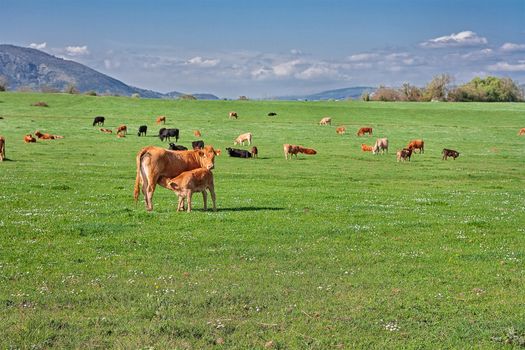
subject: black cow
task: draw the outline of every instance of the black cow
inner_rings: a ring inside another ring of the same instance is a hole
[[[447,160],[448,157],[453,157],[454,161],[458,156],[459,158],[460,153],[454,150],[444,148],[442,152],[443,156],[442,158],[443,160]]]
[[[159,131],[159,137],[163,142],[166,138],[168,140],[166,141],[171,141],[170,139],[171,137],[175,137],[176,138],[176,142],[178,142],[179,134],[179,129],[174,128],[172,129],[161,128]]]
[[[246,150],[231,148],[230,149],[229,147],[225,149],[227,150],[230,157],[249,158],[252,156],[250,152]]]
[[[188,150],[188,148],[184,146],[180,145],[176,145],[175,143],[169,143],[169,150],[179,151]]]
[[[269,116],[277,116],[277,113],[273,112],[269,112],[268,115]]]
[[[204,141],[200,140],[196,141],[192,141],[192,146],[193,150],[198,150],[204,148]]]
[[[139,128],[137,135],[138,137],[139,135],[139,137],[143,135],[146,136],[147,130],[147,126],[145,125],[141,125]]]
[[[97,116],[94,118],[93,125],[93,126],[97,125],[102,126],[104,125],[105,117],[101,116]]]

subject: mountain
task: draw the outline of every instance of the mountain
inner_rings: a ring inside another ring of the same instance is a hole
[[[330,90],[308,95],[286,96],[275,97],[274,99],[283,100],[314,100],[312,101],[321,100],[328,100],[332,99],[337,100],[352,99],[356,99],[360,98],[364,91],[372,92],[377,89],[374,87],[351,87],[347,88],[343,88],[334,90]]]

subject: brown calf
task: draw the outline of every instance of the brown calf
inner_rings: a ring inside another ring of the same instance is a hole
[[[200,131],[199,130],[195,130],[194,133],[195,136],[197,137],[201,137],[202,136]]]
[[[0,136],[0,161],[3,161],[5,158],[5,138],[2,136]]]
[[[443,160],[447,160],[448,157],[452,157],[454,160],[458,157],[460,153],[454,150],[444,148],[442,152],[443,156],[442,158]]]
[[[117,129],[117,131],[116,129],[117,134],[121,134],[121,133],[125,135],[127,134],[127,126],[125,125],[120,125]]]
[[[229,118],[232,119],[237,119],[238,117],[238,116],[237,112],[232,112],[234,111],[230,112],[229,113]]]
[[[98,129],[102,132],[110,134],[112,133],[112,130],[111,129],[103,128]]]
[[[156,120],[156,124],[160,124],[162,121],[164,125],[166,122],[166,117],[164,116],[159,116]]]
[[[257,158],[258,156],[258,148],[255,146],[253,146],[251,150],[252,159],[253,158]]]
[[[363,127],[359,129],[357,133],[357,136],[364,136],[364,134],[367,134],[371,136],[373,132],[373,129],[370,127]]]
[[[343,126],[338,127],[336,129],[336,133],[342,135],[346,133],[346,128]]]
[[[320,120],[319,125],[331,125],[331,118],[329,117],[324,117]]]
[[[178,204],[177,211],[184,210],[184,199],[187,199],[187,212],[190,212],[192,207],[192,196],[194,192],[203,192],[204,210],[207,210],[207,190],[209,190],[212,198],[213,210],[216,211],[216,198],[214,188],[213,174],[210,170],[203,168],[199,168],[190,171],[186,171],[174,178],[167,180],[168,188],[177,193],[178,197]]]
[[[36,141],[36,139],[30,134],[28,134],[24,136],[24,143],[35,143]]]
[[[418,149],[421,151],[418,153],[424,153],[424,141],[420,139],[416,139],[418,140],[414,140],[410,141],[406,148],[410,149],[415,152],[416,149]]]
[[[365,144],[362,144],[361,147],[362,151],[367,152],[371,152],[373,151],[373,147]]]
[[[525,135],[525,128],[521,128],[518,134],[518,136],[520,136]]]
[[[46,134],[44,134],[37,130],[34,134],[36,135],[38,139],[48,140],[61,139],[65,137],[58,135],[53,135],[45,133]]]
[[[397,162],[402,161],[406,161],[408,158],[409,162],[412,154],[412,149],[404,148],[404,149],[397,151],[396,155],[397,159]]]
[[[283,148],[285,157],[287,160],[289,155],[291,160],[292,159],[292,155],[295,155],[297,159],[297,154],[301,153],[309,155],[313,155],[317,154],[316,150],[314,149],[308,148],[298,145],[287,144],[283,144]]]

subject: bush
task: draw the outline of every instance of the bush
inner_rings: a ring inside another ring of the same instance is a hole
[[[183,94],[185,95],[181,95],[180,94],[179,99],[184,100],[197,100],[197,98],[190,94]]]
[[[40,101],[38,102],[32,103],[31,106],[45,107],[49,107],[49,106],[46,102]]]
[[[138,93],[133,93],[131,96],[131,98],[138,98],[136,99],[140,98],[140,94]]]
[[[454,89],[449,94],[449,100],[457,102],[517,102],[524,101],[524,97],[523,92],[516,83],[509,78],[500,78],[492,76],[489,76],[485,78],[476,77],[469,82]]]
[[[78,94],[79,92],[77,88],[76,89],[76,85],[72,84],[68,84],[68,85],[65,90],[66,93],[71,94]]]
[[[0,92],[7,91],[8,85],[7,77],[6,79],[4,76],[0,76]]]
[[[370,99],[374,101],[403,101],[405,100],[403,96],[399,90],[393,88],[389,88],[381,86],[370,96]]]
[[[91,90],[86,92],[85,91],[85,95],[92,96],[97,96],[97,95],[96,91]]]

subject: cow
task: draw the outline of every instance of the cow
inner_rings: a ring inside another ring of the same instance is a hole
[[[2,136],[0,136],[0,161],[2,161],[6,158],[5,155],[5,138]]]
[[[127,126],[125,125],[122,125],[118,126],[118,127],[116,131],[117,133],[118,134],[123,133],[121,134],[127,135]]]
[[[409,160],[410,161],[412,153],[412,149],[404,148],[402,150],[398,150],[396,154],[397,162]]]
[[[194,192],[202,192],[204,205],[204,210],[207,210],[207,191],[208,189],[212,197],[213,209],[216,212],[216,197],[214,189],[213,173],[209,170],[204,168],[198,168],[189,171],[185,171],[176,177],[169,179],[167,183],[170,189],[177,193],[178,197],[178,204],[177,211],[184,210],[184,198],[187,202],[187,212],[191,212],[192,206],[192,196]]]
[[[93,128],[96,125],[100,126],[104,126],[105,118],[106,117],[100,116],[96,116],[94,119],[93,124]]]
[[[24,143],[35,143],[36,141],[36,139],[31,135],[33,134],[28,134],[24,136]]]
[[[238,116],[237,112],[231,111],[233,112],[229,112],[229,119],[237,119],[238,117]]]
[[[232,148],[228,147],[226,149],[230,157],[249,158],[252,156],[250,152],[246,150]]]
[[[205,168],[209,170],[214,168],[215,155],[217,154],[214,148],[208,145],[201,150],[173,151],[154,146],[143,147],[138,153],[136,157],[136,179],[134,189],[134,200],[137,202],[141,187],[144,197],[147,211],[153,211],[153,206],[152,199],[157,184],[168,189],[168,180],[177,176],[183,172],[199,168]]]
[[[234,145],[238,145],[236,144],[242,145],[240,144],[244,145],[244,141],[247,141],[249,146],[250,144],[251,146],[252,137],[252,133],[248,132],[249,133],[242,134],[237,137],[234,141]]]
[[[117,133],[116,136],[118,138],[124,138],[127,136],[125,134],[121,133]]]
[[[374,154],[378,154],[380,151],[382,155],[386,149],[386,153],[388,153],[388,139],[386,138],[377,138],[372,150]]]
[[[343,126],[338,127],[336,129],[336,133],[342,135],[346,133],[346,128]]]
[[[365,144],[361,144],[361,147],[362,151],[367,152],[371,152],[373,151],[373,147]]]
[[[518,134],[518,136],[520,136],[525,135],[525,128],[521,128]]]
[[[452,157],[455,160],[458,156],[459,158],[460,153],[454,150],[444,148],[442,152],[443,155],[442,160],[447,160],[448,157]]]
[[[169,150],[179,151],[188,150],[188,148],[184,146],[180,145],[176,145],[175,143],[169,143]]]
[[[413,140],[409,142],[406,148],[411,149],[415,154],[415,150],[418,149],[421,151],[418,153],[424,153],[424,141],[419,139],[415,140]]]
[[[138,130],[137,136],[139,136],[139,137],[143,135],[146,136],[147,132],[147,125],[141,125]]]
[[[283,148],[285,157],[285,159],[288,159],[288,155],[290,155],[290,159],[292,159],[292,155],[295,155],[297,159],[297,153],[301,153],[309,155],[314,155],[318,152],[314,149],[308,148],[298,145],[287,144],[283,144]]]
[[[273,112],[270,112],[266,115],[271,116],[277,116],[277,113]]]
[[[112,131],[111,129],[103,128],[98,129],[102,132],[109,134],[113,133],[112,132]]]
[[[173,128],[168,129],[164,128],[161,128],[159,131],[159,137],[161,141],[164,141],[166,138],[169,143],[171,137],[175,137],[176,138],[176,142],[178,142],[179,134],[179,129]]]
[[[357,133],[357,136],[364,136],[364,134],[369,134],[367,135],[371,136],[373,132],[373,129],[370,127],[363,127],[359,129]]]
[[[201,132],[198,130],[194,130],[194,136],[197,137],[202,137]]]
[[[252,158],[258,158],[258,148],[255,146],[254,146],[251,148],[251,152]]]
[[[320,120],[319,125],[331,125],[331,121],[333,120],[329,117],[324,117]]]
[[[193,150],[198,150],[204,148],[204,141],[200,140],[196,141],[192,141],[192,146]]]
[[[38,139],[48,140],[63,139],[64,137],[65,136],[46,134],[48,133],[43,134],[38,130],[34,132],[35,136],[37,136]]]
[[[159,116],[156,120],[156,124],[159,125],[162,121],[164,125],[166,122],[166,117],[164,116]]]

